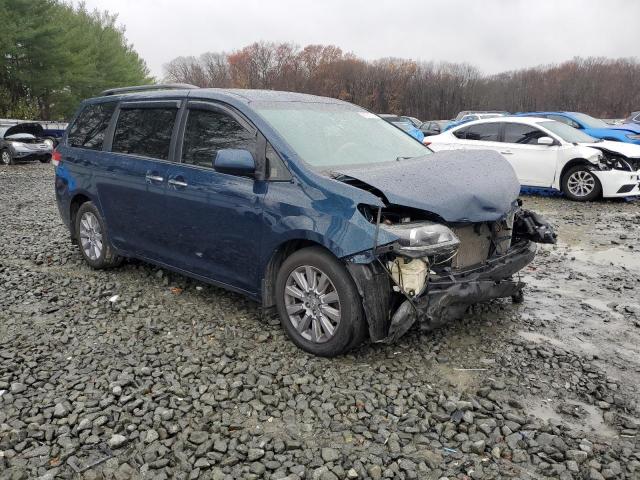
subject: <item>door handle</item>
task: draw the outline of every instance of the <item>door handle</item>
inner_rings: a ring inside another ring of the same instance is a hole
[[[164,181],[164,179],[162,176],[151,174],[153,173],[147,173],[145,177],[145,179],[149,182],[154,182],[159,183]]]
[[[501,154],[506,155],[512,155],[513,153],[513,152],[508,150],[506,151],[500,151]]]
[[[168,180],[168,184],[173,185],[171,186],[183,188],[188,186],[188,183],[184,181],[177,178],[172,178]]]

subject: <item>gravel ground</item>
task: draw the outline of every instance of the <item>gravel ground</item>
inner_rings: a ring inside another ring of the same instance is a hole
[[[274,319],[262,319],[257,306],[241,297],[135,261],[108,272],[95,272],[84,265],[59,218],[52,187],[53,167],[41,164],[0,167],[0,478],[128,478],[229,479],[246,478],[295,479],[490,479],[495,478],[640,479],[640,202],[571,203],[559,198],[524,197],[525,205],[546,215],[560,233],[559,245],[542,247],[536,261],[522,275],[528,284],[524,305],[501,300],[475,307],[462,322],[429,334],[412,331],[394,345],[366,345],[349,355],[334,360],[311,357],[292,346]]]

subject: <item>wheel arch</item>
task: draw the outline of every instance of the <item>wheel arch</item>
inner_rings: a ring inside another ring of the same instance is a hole
[[[77,241],[75,232],[75,228],[76,217],[81,205],[92,200],[87,194],[83,193],[76,193],[71,199],[69,206],[69,216],[71,228],[71,236],[72,240]]]
[[[574,158],[565,163],[557,180],[558,184],[558,189],[561,190],[564,177],[569,170],[574,167],[580,165],[591,166],[595,165],[594,164],[583,158]]]
[[[276,306],[275,284],[277,275],[280,268],[285,259],[295,252],[308,247],[319,247],[334,255],[334,253],[324,245],[317,241],[306,238],[297,238],[284,241],[276,247],[266,265],[261,284],[261,299],[263,308],[268,309]]]

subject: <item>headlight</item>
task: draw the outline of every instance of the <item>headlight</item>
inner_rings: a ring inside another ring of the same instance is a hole
[[[42,142],[50,147],[53,147],[54,143],[51,139],[47,138]]]
[[[640,140],[640,134],[627,134],[626,137],[632,140]]]
[[[453,253],[459,245],[459,240],[453,232],[447,227],[441,224],[429,222],[411,222],[392,225],[381,224],[379,227],[384,229],[388,232],[398,237],[396,244],[396,251],[409,257],[421,257],[433,255],[441,255],[447,253]]]
[[[9,143],[14,146],[17,147],[23,147],[26,145],[22,142],[16,141],[10,141]]]

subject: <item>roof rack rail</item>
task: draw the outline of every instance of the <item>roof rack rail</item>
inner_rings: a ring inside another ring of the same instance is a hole
[[[158,84],[124,87],[108,89],[101,92],[100,96],[107,96],[127,93],[147,91],[160,90],[192,89],[200,88],[194,85],[183,83],[169,83],[167,84]]]

